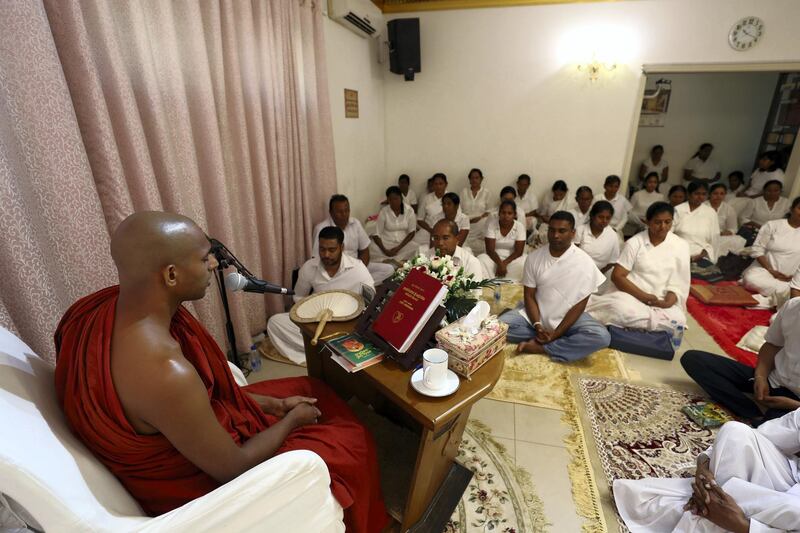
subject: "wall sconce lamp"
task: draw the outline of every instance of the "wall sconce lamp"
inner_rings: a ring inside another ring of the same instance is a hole
[[[578,64],[577,68],[580,72],[584,72],[588,73],[590,82],[594,83],[598,80],[603,72],[611,72],[615,70],[617,66],[616,63],[607,63],[599,61],[593,53],[591,62]]]

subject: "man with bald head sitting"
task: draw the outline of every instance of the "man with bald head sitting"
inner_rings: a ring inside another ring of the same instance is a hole
[[[120,283],[79,300],[67,312],[56,330],[56,387],[59,400],[73,430],[123,484],[149,514],[155,515],[170,511],[218,487],[274,455],[296,449],[312,450],[322,457],[330,471],[332,492],[344,509],[347,531],[370,532],[382,530],[388,519],[381,499],[374,443],[343,401],[322,383],[305,377],[265,381],[241,389],[235,382],[222,351],[201,324],[180,303],[203,298],[217,265],[205,233],[191,220],[182,216],[159,212],[139,212],[122,222],[112,237],[111,252],[119,273]]]
[[[468,250],[458,245],[458,227],[455,222],[445,219],[441,219],[434,226],[430,235],[430,248],[423,252],[429,257],[450,255],[453,259],[454,264],[458,267],[463,267],[465,274],[473,276],[472,280],[481,281],[486,277],[482,266],[479,260]]]

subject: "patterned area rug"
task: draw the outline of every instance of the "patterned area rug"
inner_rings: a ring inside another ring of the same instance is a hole
[[[549,526],[543,514],[543,504],[534,489],[529,473],[516,465],[503,445],[494,440],[489,429],[476,420],[469,420],[458,454],[458,461],[474,472],[474,476],[445,529],[445,533],[476,533],[490,531],[505,533],[540,532],[547,531]]]
[[[697,455],[704,450],[713,442],[716,430],[702,429],[679,411],[684,406],[704,400],[699,397],[673,390],[634,384],[600,378],[578,378],[578,385],[586,417],[590,424],[596,450],[609,488],[615,479],[639,479],[645,477],[688,477],[693,475]],[[623,525],[620,530],[627,531]]]

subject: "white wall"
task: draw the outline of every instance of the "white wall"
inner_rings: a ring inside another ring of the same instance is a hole
[[[655,88],[654,81],[662,77],[672,81],[672,93],[665,119],[664,127],[639,127],[631,170],[632,181],[638,173],[640,162],[647,157],[652,146],[658,144],[665,145],[665,157],[670,164],[670,183],[681,183],[684,164],[703,142],[711,142],[715,147],[712,157],[719,165],[723,179],[733,170],[741,170],[747,177],[752,170],[774,93],[778,77],[778,73],[725,73],[699,74],[648,75],[648,88]]]
[[[376,64],[378,41],[361,37],[326,17],[324,21],[330,99],[333,124],[338,190],[350,198],[352,216],[362,219],[374,211],[386,188],[385,171],[384,109],[383,68],[388,66]],[[359,118],[344,118],[344,88],[357,90],[359,99]],[[324,218],[326,214],[320,214],[315,222]]]
[[[639,84],[642,64],[800,61],[800,1],[790,0],[645,0],[603,3],[585,3],[399,14],[421,18],[422,71],[413,82],[405,82],[401,76],[384,72],[386,110],[385,185],[404,172],[411,174],[416,190],[422,190],[426,178],[439,169],[449,175],[452,189],[462,188],[468,168],[481,167],[495,193],[522,171],[533,175],[535,190],[542,192],[557,178],[565,178],[573,189],[582,182],[598,189],[606,174],[624,174],[628,166],[625,156],[633,126],[634,111],[639,105]],[[594,47],[600,54],[608,43],[619,45],[614,55],[625,63],[594,85],[574,68],[577,55]],[[764,19],[766,31],[760,43],[748,52],[736,52],[727,45],[728,30],[737,19],[754,14]]]

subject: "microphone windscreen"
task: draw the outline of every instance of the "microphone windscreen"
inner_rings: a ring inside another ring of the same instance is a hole
[[[225,287],[232,291],[238,291],[243,289],[247,284],[247,278],[246,278],[237,272],[233,272],[226,275],[225,280]]]

